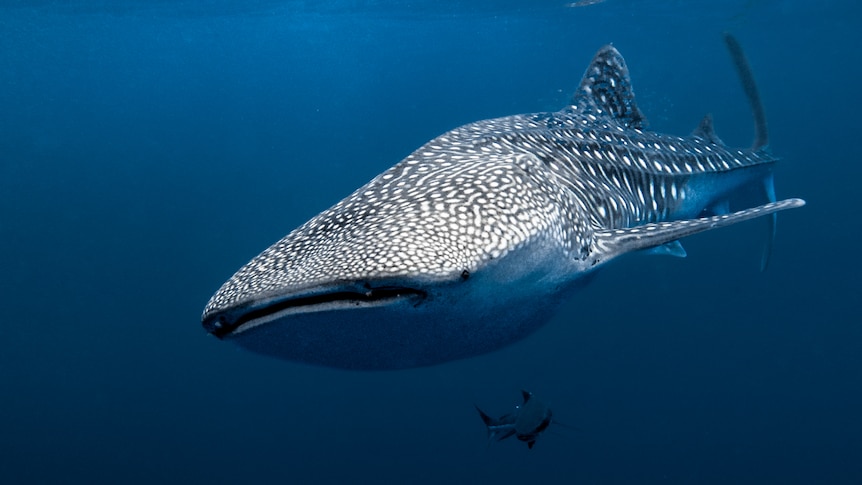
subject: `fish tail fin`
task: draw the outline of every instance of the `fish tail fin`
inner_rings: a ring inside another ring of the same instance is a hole
[[[507,415],[500,419],[496,419],[491,417],[481,410],[478,406],[474,405],[485,425],[487,429],[488,442],[495,441],[493,440],[500,441],[515,434],[515,430],[513,424],[514,421],[511,415]]]
[[[486,427],[487,437],[487,441],[486,448],[489,448],[491,444],[495,437],[494,427],[498,422],[492,418],[483,411],[476,405],[474,403],[474,406],[481,418]]]
[[[488,428],[489,436],[491,431],[490,427],[495,425],[496,421],[484,412],[476,405],[473,405],[479,414],[484,423]]]
[[[772,253],[776,234],[777,218],[777,213],[773,213],[765,218],[767,223],[766,230],[766,238],[762,253],[760,269],[762,273],[768,268]],[[774,178],[771,173],[764,182],[764,191],[767,199],[771,203],[776,201],[774,185]]]
[[[732,34],[725,32],[723,36],[727,47],[749,103],[753,114],[755,125],[755,136],[752,146],[752,151],[768,151],[769,137],[765,112],[754,77],[752,69],[742,47],[738,41]],[[765,272],[770,261],[775,239],[777,220],[777,213],[773,213],[766,218],[766,239],[762,253],[760,269]],[[773,178],[771,173],[764,182],[764,190],[769,203],[776,202]]]
[[[768,133],[765,113],[751,67],[743,50],[739,42],[732,34],[725,32],[723,35],[727,47],[751,107],[755,123],[755,138],[751,149],[755,151],[765,148],[768,144]]]

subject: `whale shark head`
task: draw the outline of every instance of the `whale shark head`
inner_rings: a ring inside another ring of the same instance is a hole
[[[421,366],[490,351],[522,338],[546,320],[555,300],[547,291],[562,285],[587,252],[590,231],[585,223],[579,228],[565,221],[578,220],[576,201],[550,179],[532,155],[497,149],[475,150],[474,126],[439,137],[328,210],[301,226],[242,267],[211,299],[203,314],[204,327],[213,335],[231,340],[254,351],[292,360],[349,368],[370,369]]]

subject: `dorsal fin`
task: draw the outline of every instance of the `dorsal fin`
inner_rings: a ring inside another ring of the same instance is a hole
[[[641,129],[645,124],[646,119],[637,107],[628,70],[621,54],[610,44],[600,49],[594,57],[583,77],[580,85],[573,97],[571,104],[577,108],[579,112],[601,116],[611,117],[617,122],[629,128]]]
[[[528,402],[532,395],[532,393],[528,391],[524,390],[522,390],[523,402],[523,404],[526,404]]]
[[[697,128],[692,132],[692,136],[706,140],[713,144],[720,145],[725,145],[722,141],[716,134],[714,130],[713,119],[711,114],[707,114],[701,121]]]

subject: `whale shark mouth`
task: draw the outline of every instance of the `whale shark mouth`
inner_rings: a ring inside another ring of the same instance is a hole
[[[361,291],[353,290],[346,290],[326,292],[305,296],[271,299],[259,305],[253,303],[246,306],[237,307],[213,314],[204,320],[203,325],[207,332],[221,339],[248,329],[289,315],[343,309],[379,306],[410,300],[416,306],[428,296],[426,291],[414,288],[393,286],[373,287],[366,284]]]

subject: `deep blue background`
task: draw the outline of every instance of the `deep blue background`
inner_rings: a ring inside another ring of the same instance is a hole
[[[856,1],[614,1],[569,9],[562,0],[450,3],[427,0],[394,6],[373,2],[203,1],[12,1],[0,10],[0,483],[56,482],[369,483],[861,483],[862,474],[862,333],[858,203],[861,13]],[[292,229],[443,131],[476,119],[560,108],[570,96],[593,53],[610,41],[627,57],[641,107],[654,130],[686,135],[706,112],[714,112],[718,134],[731,145],[748,146],[753,133],[750,113],[720,38],[721,31],[734,31],[749,53],[769,116],[773,152],[784,158],[776,171],[779,196],[804,196],[809,206],[783,215],[770,271],[757,272],[763,224],[751,223],[690,238],[687,260],[634,256],[610,266],[535,336],[497,353],[429,368],[379,373],[349,372],[287,363],[250,354],[204,334],[198,319],[206,300],[239,266]],[[569,428],[555,424],[531,451],[513,440],[487,446],[474,403],[500,415],[517,403],[521,387],[537,393]]]

